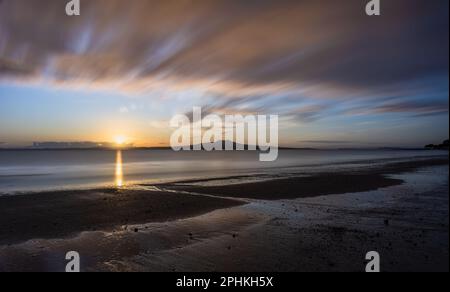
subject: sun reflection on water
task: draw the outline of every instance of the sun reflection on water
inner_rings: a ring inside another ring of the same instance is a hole
[[[123,176],[123,170],[122,155],[122,151],[120,150],[118,150],[116,156],[116,160],[115,179],[115,183],[116,187],[122,187],[124,183]]]

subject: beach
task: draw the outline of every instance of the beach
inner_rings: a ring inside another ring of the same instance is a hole
[[[296,273],[285,278],[280,272],[449,272],[449,0],[349,0],[345,1],[289,0],[268,1],[192,0],[0,0],[0,272],[170,272],[169,280],[158,273],[150,276],[150,287],[204,288],[272,286],[263,279],[273,275],[273,288],[301,285]],[[188,276],[190,272],[233,272],[228,274]]]
[[[141,184],[122,188],[108,188],[38,192],[0,197],[0,271],[64,271],[66,252],[74,250],[81,254],[83,271],[348,271],[364,272],[365,267],[365,253],[374,250],[380,253],[384,271],[448,271],[448,155],[374,164],[351,164],[312,173],[291,173],[285,176],[252,178],[238,176],[191,180],[182,180],[170,183]]]

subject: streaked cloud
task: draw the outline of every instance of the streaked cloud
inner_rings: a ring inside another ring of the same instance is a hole
[[[82,16],[69,18],[63,13],[65,1],[55,0],[32,1],[20,0],[6,0],[1,3],[0,24],[2,67],[22,68],[22,72],[48,76],[57,79],[82,79],[93,81],[130,78],[130,82],[151,77],[157,80],[169,78],[203,80],[247,84],[280,82],[289,84],[318,83],[339,85],[345,87],[362,87],[392,84],[426,75],[446,73],[448,60],[448,40],[446,36],[448,20],[448,1],[420,1],[395,0],[384,3],[383,16],[375,19],[364,16],[361,6],[365,3],[359,0],[335,1],[322,0],[280,1],[171,0],[159,1],[137,0],[126,2],[119,0],[98,0],[84,1]]]

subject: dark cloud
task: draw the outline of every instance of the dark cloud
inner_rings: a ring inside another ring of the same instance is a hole
[[[78,71],[68,71],[75,75],[82,75],[87,72],[102,77],[134,71],[137,76],[145,76],[167,71],[176,74],[192,74],[204,77],[210,74],[222,75],[228,73],[227,78],[239,78],[253,82],[258,80],[271,81],[279,79],[297,81],[324,79],[331,82],[367,85],[380,82],[395,82],[429,73],[441,73],[448,68],[448,1],[394,0],[383,2],[383,15],[377,19],[363,15],[364,1],[358,0],[336,1],[318,0],[290,1],[239,1],[205,0],[189,1],[183,0],[155,1],[135,0],[126,2],[117,0],[98,0],[84,1],[81,18],[70,18],[64,15],[65,1],[51,0],[38,1],[16,0],[6,0],[3,4],[1,13],[2,39],[7,43],[2,55],[13,59],[28,60],[31,67],[48,65],[49,59],[64,53],[73,57],[67,62],[84,60]],[[93,60],[113,66],[108,71],[105,67],[89,66]],[[66,70],[71,66],[63,61],[59,69]]]
[[[22,66],[22,65],[18,63],[14,63],[13,61],[0,59],[0,75],[12,75],[16,76],[21,75],[27,75],[31,74],[31,73],[28,68]]]

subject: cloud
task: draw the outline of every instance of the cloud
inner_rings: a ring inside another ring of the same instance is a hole
[[[244,1],[212,0],[131,0],[96,0],[84,1],[81,17],[67,17],[64,13],[65,0],[5,0],[0,3],[0,78],[22,82],[52,82],[57,85],[85,84],[92,87],[143,93],[166,91],[165,96],[173,97],[177,91],[194,91],[210,109],[232,112],[276,111],[297,117],[300,121],[309,122],[325,117],[329,109],[347,101],[367,101],[366,109],[367,113],[408,112],[418,115],[445,112],[446,104],[407,106],[403,98],[417,98],[417,91],[432,92],[448,79],[448,0],[392,0],[383,2],[383,15],[376,18],[364,15],[365,1],[357,0],[339,1],[315,0],[291,1],[248,0]],[[383,104],[383,98],[389,98],[393,104]],[[304,107],[305,99],[315,104]]]
[[[413,112],[419,115],[437,115],[441,114],[448,113],[448,103],[438,101],[438,102],[423,101],[417,102],[419,101],[407,101],[409,102],[393,103],[382,105],[374,109],[376,112],[387,113],[398,113]]]
[[[312,105],[308,105],[302,106],[292,111],[287,113],[287,116],[289,116],[293,119],[304,123],[308,123],[316,121],[325,117],[326,117],[326,113],[330,106],[326,105],[316,104],[310,104]]]
[[[391,114],[410,114],[416,117],[435,116],[449,114],[449,107],[448,100],[435,100],[423,98],[416,100],[401,100],[395,99],[382,102],[374,105],[372,104],[367,104],[362,106],[345,109],[345,115],[368,115]]]
[[[30,71],[25,67],[20,64],[15,62],[11,60],[1,59],[0,57],[0,75],[13,75],[15,76],[26,75],[33,73]]]

